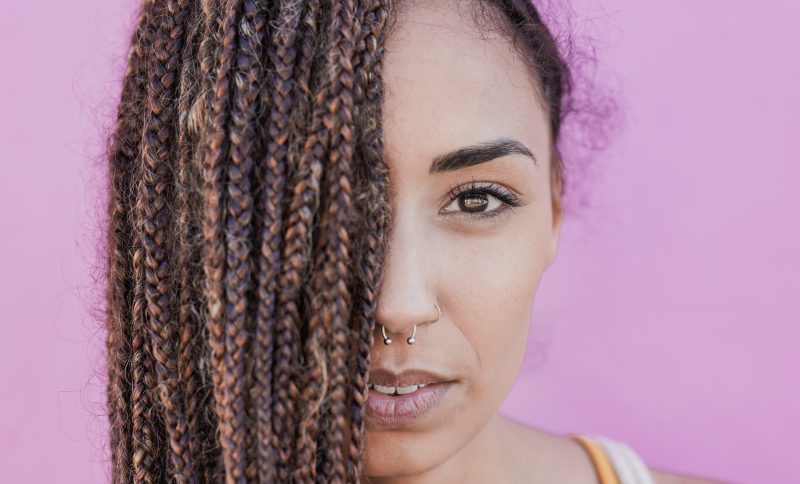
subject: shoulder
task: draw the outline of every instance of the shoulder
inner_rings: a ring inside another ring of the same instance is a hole
[[[655,484],[722,484],[722,482],[705,478],[674,474],[666,471],[651,469],[649,470]]]
[[[604,454],[613,467],[622,482],[651,482],[655,484],[722,484],[722,483],[697,476],[682,475],[668,471],[655,469],[648,465],[636,451],[624,443],[601,435],[593,435],[589,440],[594,442],[600,453]],[[644,478],[649,473],[649,479]]]
[[[508,467],[517,469],[512,479],[506,482],[551,482],[596,483],[595,472],[591,462],[579,444],[573,440],[563,436],[529,426],[501,416],[503,431],[503,451],[511,460]]]
[[[520,468],[526,469],[518,473],[521,477],[517,482],[550,482],[597,483],[597,474],[592,460],[584,447],[569,435],[561,435],[530,427],[503,417],[504,424],[507,431],[505,442],[510,445],[505,449],[509,456],[515,456]],[[653,469],[642,461],[641,465],[648,471],[654,484],[726,484],[721,481],[695,476],[680,475],[667,470]],[[605,443],[611,439],[603,439]]]
[[[626,483],[639,482],[648,482],[654,484],[723,484],[718,481],[708,479],[703,477],[684,475],[653,468],[645,462],[637,452],[625,443],[600,435],[594,435],[590,437],[578,434],[574,436],[585,443],[584,445],[592,456],[599,473],[606,472],[610,468],[620,482]],[[616,481],[612,477],[611,482]]]

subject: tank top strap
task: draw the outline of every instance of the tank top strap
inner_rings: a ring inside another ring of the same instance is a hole
[[[578,434],[574,434],[569,436],[579,443],[589,455],[594,467],[599,480],[600,484],[621,484],[611,462],[605,452],[602,446],[587,436]]]
[[[574,434],[569,436],[579,442],[591,457],[601,484],[613,483],[618,484],[656,484],[647,466],[638,454],[626,444],[600,435],[586,435]]]

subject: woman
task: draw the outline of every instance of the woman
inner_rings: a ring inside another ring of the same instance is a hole
[[[629,447],[599,436],[558,436],[521,425],[496,414],[516,377],[525,349],[533,299],[542,272],[555,257],[567,174],[558,149],[559,131],[570,102],[570,71],[534,7],[524,1],[358,1],[150,0],[143,5],[131,49],[110,156],[108,321],[110,441],[114,482],[246,482],[598,482],[674,482],[679,477],[648,470]]]

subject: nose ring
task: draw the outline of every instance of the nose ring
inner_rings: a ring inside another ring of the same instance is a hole
[[[381,324],[381,330],[385,345],[388,345],[392,343],[392,339],[387,336],[385,326]],[[434,323],[438,321],[441,315],[441,310],[437,304],[434,305],[437,311],[437,316],[432,320],[427,320],[420,324]],[[413,324],[411,337],[407,338],[407,343],[410,345],[415,342],[416,328],[417,324]]]

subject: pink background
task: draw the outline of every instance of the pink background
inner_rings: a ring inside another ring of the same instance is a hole
[[[736,2],[652,2],[609,0],[579,10],[595,21],[587,28],[607,45],[601,59],[610,82],[623,96],[625,129],[609,151],[597,159],[590,205],[565,223],[559,255],[545,275],[535,305],[529,356],[502,413],[556,432],[598,433],[627,442],[653,466],[748,483],[798,483],[796,435],[800,434],[800,391],[797,378],[800,355],[800,254],[800,149],[797,145],[800,65],[799,3],[794,1]],[[13,3],[15,12],[0,16],[2,74],[0,134],[4,155],[0,185],[0,212],[4,228],[0,237],[0,307],[4,308],[0,369],[4,390],[0,405],[0,482],[106,482],[102,334],[95,315],[101,295],[93,287],[97,211],[105,208],[95,195],[101,186],[102,134],[110,125],[133,14],[130,0],[83,0],[75,2]]]

